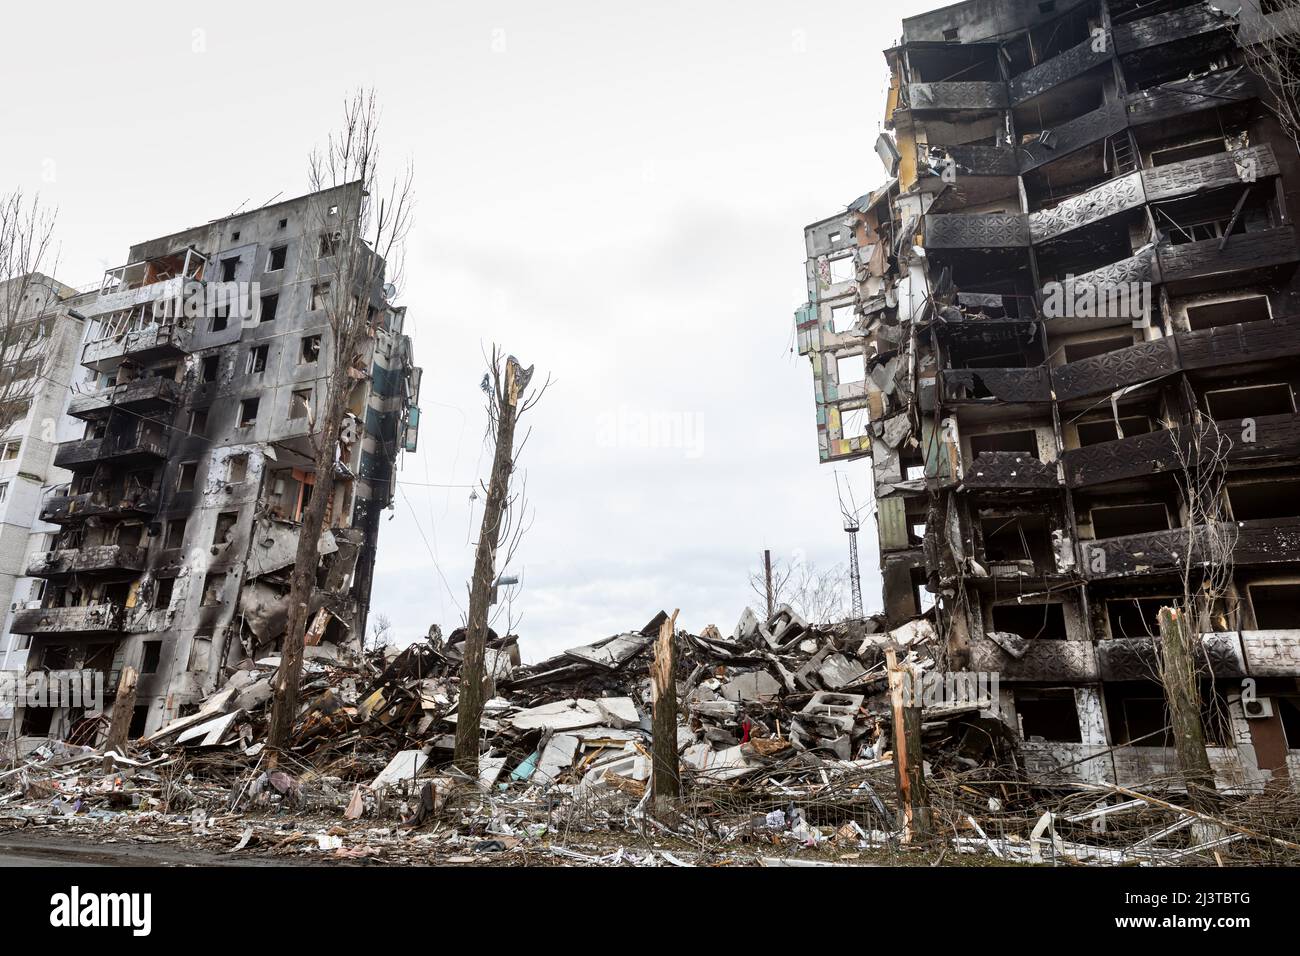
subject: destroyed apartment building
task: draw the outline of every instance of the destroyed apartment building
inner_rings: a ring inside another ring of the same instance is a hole
[[[812,363],[821,461],[869,463],[873,475],[885,612],[890,627],[933,613],[952,669],[998,674],[997,716],[1019,737],[1025,766],[1039,780],[1129,783],[1178,773],[1157,660],[1158,610],[1190,596],[1209,607],[1199,633],[1206,749],[1220,788],[1247,788],[1300,771],[1300,319],[1299,249],[1293,217],[1300,206],[1297,146],[1268,104],[1269,91],[1245,54],[1254,7],[1233,16],[1206,2],[1112,0],[1015,2],[972,0],[904,20],[902,41],[884,52],[891,76],[878,152],[891,177],[882,187],[806,229],[808,303],[795,314],[799,349]]]
[[[357,208],[353,184],[262,207],[131,247],[126,265],[107,270],[101,286],[58,303],[88,324],[79,360],[85,371],[67,398],[66,414],[80,429],[78,438],[58,444],[52,464],[72,477],[45,496],[38,519],[55,529],[28,561],[29,594],[15,593],[11,633],[29,637],[28,673],[95,672],[104,680],[105,709],[75,699],[19,708],[13,716],[16,736],[95,744],[103,735],[123,668],[138,673],[129,733],[133,740],[197,709],[239,662],[276,652],[286,627],[289,583],[303,512],[312,495],[316,460],[312,439],[322,429],[334,337],[325,304],[341,242],[360,242],[339,210]],[[367,308],[368,328],[348,371],[352,383],[341,431],[307,634],[308,657],[329,657],[361,645],[369,602],[381,511],[391,503],[397,455],[414,448],[420,375],[393,288],[382,281],[376,288],[355,289],[354,306]]]

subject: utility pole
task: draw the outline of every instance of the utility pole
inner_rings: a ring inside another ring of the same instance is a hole
[[[454,762],[461,771],[477,779],[481,717],[484,700],[484,658],[488,612],[496,573],[495,562],[502,520],[513,464],[513,442],[520,390],[520,369],[516,359],[510,357],[505,360],[504,382],[491,381],[488,386],[495,392],[496,432],[496,447],[476,553],[469,603],[467,635],[464,650],[458,701],[454,756]]]
[[[767,620],[770,621],[775,612],[772,576],[771,557],[770,549],[765,549],[764,554],[765,579],[766,587],[766,602]]]
[[[1209,762],[1201,718],[1196,656],[1195,638],[1187,624],[1187,615],[1178,608],[1164,607],[1159,610],[1160,652],[1163,658],[1160,674],[1169,708],[1171,728],[1178,762],[1193,808],[1203,812],[1215,788],[1213,772]]]
[[[652,720],[652,812],[656,818],[666,821],[675,820],[681,796],[677,743],[677,697],[675,643],[675,623],[679,610],[675,609],[670,617],[662,622],[654,647],[654,658],[651,668],[653,711]]]
[[[885,647],[894,739],[894,762],[901,826],[904,832],[903,842],[908,843],[929,836],[930,824],[921,741],[921,708],[914,703],[919,690],[917,673],[912,666],[898,663],[896,648],[892,644]]]

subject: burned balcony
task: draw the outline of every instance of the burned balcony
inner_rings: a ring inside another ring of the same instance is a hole
[[[1172,472],[1198,463],[1198,448],[1203,448],[1214,439],[1207,435],[1198,443],[1191,440],[1189,429],[1163,429],[1066,451],[1061,455],[1069,487],[1086,487],[1114,481],[1144,477],[1153,474]],[[1216,424],[1225,438],[1222,444],[1228,463],[1264,462],[1273,459],[1282,460],[1300,456],[1300,414],[1274,414],[1245,418],[1219,420]],[[1237,439],[1248,432],[1252,438],[1248,443]]]
[[[1244,102],[1257,96],[1255,80],[1244,68],[1217,71],[1195,78],[1168,82],[1128,95],[1125,100],[1128,122],[1134,125],[1148,124],[1186,115],[1197,111],[1223,107],[1235,102]]]
[[[136,262],[106,270],[97,297],[80,304],[77,308],[88,317],[97,317],[131,310],[165,299],[175,299],[183,294],[186,282],[202,282],[207,264],[206,258],[191,247],[187,247],[174,253]]]
[[[56,451],[54,462],[56,467],[74,470],[101,462],[116,462],[123,465],[142,464],[166,459],[167,451],[166,444],[160,430],[113,437],[91,438],[61,443]]]
[[[1096,108],[1071,119],[1042,130],[1036,140],[1023,144],[1020,150],[1020,170],[1025,173],[1064,157],[1084,147],[1105,139],[1125,129],[1129,122],[1124,103],[1116,101],[1106,101]]]
[[[999,81],[951,81],[947,82],[913,82],[904,87],[905,101],[902,105],[916,111],[964,111],[985,112],[1005,110],[1009,104],[1006,84]]]
[[[1207,546],[1208,533],[1204,527],[1191,529],[1185,527],[1102,539],[1081,544],[1085,576],[1094,580],[1150,574],[1179,572],[1189,564],[1193,568],[1202,567],[1211,551]],[[1290,517],[1224,523],[1216,529],[1216,533],[1233,542],[1232,561],[1238,567],[1294,562],[1300,549],[1300,518]]]
[[[1110,63],[1109,37],[1105,38],[1107,42],[1099,43],[1090,35],[1074,45],[1053,57],[1046,59],[1016,76],[1009,83],[1010,100],[1018,105],[1050,90],[1095,68]]]
[[[1030,244],[1030,235],[1028,217],[1018,213],[974,214],[932,214],[925,217],[924,243],[927,249],[964,248],[993,248],[1026,247]]]
[[[121,605],[104,603],[99,605],[24,609],[15,612],[11,629],[13,633],[30,635],[43,634],[77,635],[118,634],[123,631],[124,609]]]
[[[104,417],[115,407],[142,414],[164,411],[179,402],[180,388],[174,379],[160,376],[154,376],[116,385],[92,394],[74,396],[69,404],[68,415],[85,420]]]
[[[148,517],[157,513],[159,506],[159,493],[153,489],[142,489],[126,495],[114,495],[98,492],[88,492],[80,494],[51,496],[44,501],[40,514],[40,520],[51,524],[66,525],[80,522],[92,517]]]
[[[146,365],[165,358],[182,356],[190,350],[190,330],[185,319],[174,319],[160,322],[149,321],[86,343],[83,351],[82,364],[98,371],[110,371],[127,358]]]
[[[921,173],[930,172],[937,176],[949,168],[958,176],[1000,177],[1015,177],[1019,172],[1016,152],[1008,146],[979,144],[943,145],[933,144],[917,144],[917,166]]]
[[[1052,398],[1049,372],[1045,365],[1031,368],[1016,367],[1008,368],[972,368],[943,370],[940,374],[943,398],[946,403],[1027,403],[1050,402]]]
[[[1135,681],[1148,679],[1159,672],[1157,636],[1113,638],[1097,641],[1096,648],[1099,676],[1103,681]],[[1205,633],[1201,636],[1201,653],[1196,655],[1198,668],[1202,677],[1239,678],[1248,676],[1241,645],[1236,633]]]
[[[119,545],[102,545],[95,547],[58,550],[34,554],[27,567],[26,574],[31,577],[50,578],[66,577],[75,574],[92,574],[137,573],[144,569],[146,553],[144,548]]]
[[[970,448],[971,460],[964,470],[964,481],[968,487],[994,489],[1053,488],[1057,486],[1057,465],[1040,460],[1036,433],[1031,429],[971,435],[967,440]]]
[[[1158,246],[1159,275],[1172,291],[1183,293],[1202,291],[1230,284],[1239,284],[1249,281],[1251,276],[1295,266],[1300,257],[1294,228],[1289,225],[1255,231],[1235,232],[1231,217],[1223,222],[1214,221],[1222,235],[1197,241]]]
[[[1057,573],[1052,540],[1051,520],[1047,514],[1018,513],[1014,514],[982,514],[977,525],[980,544],[980,557],[984,568],[992,578],[1019,578],[1027,575],[1042,576]]]

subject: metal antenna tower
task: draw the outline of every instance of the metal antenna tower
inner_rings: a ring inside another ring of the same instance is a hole
[[[861,590],[857,542],[857,536],[860,526],[857,509],[852,495],[851,485],[849,489],[850,506],[845,506],[843,493],[840,488],[838,471],[836,477],[837,492],[844,524],[844,529],[849,536],[849,574],[851,590],[852,616],[853,621],[863,621],[865,616]]]

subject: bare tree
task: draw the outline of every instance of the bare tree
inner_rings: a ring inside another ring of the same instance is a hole
[[[380,612],[375,615],[370,627],[368,649],[377,650],[386,646],[388,642],[388,637],[392,626],[390,618],[385,614]]]
[[[470,586],[467,630],[459,688],[454,759],[458,768],[472,777],[477,777],[481,720],[485,691],[484,656],[490,606],[502,574],[509,566],[528,527],[522,478],[519,487],[512,490],[512,480],[529,433],[515,446],[518,420],[540,400],[551,380],[533,391],[527,391],[534,368],[523,369],[517,360],[493,346],[482,386],[487,397],[488,437],[495,445],[492,470],[485,490],[485,505]]]
[[[841,564],[824,570],[818,568],[811,562],[797,558],[790,561],[774,560],[772,567],[772,592],[774,605],[786,604],[811,623],[820,624],[838,623],[846,617],[846,592],[849,587],[848,573]],[[749,583],[752,591],[766,607],[767,593],[765,569],[761,568],[749,574]]]
[[[275,688],[268,743],[273,755],[287,746],[297,712],[305,633],[319,562],[319,542],[334,495],[337,467],[350,457],[354,438],[343,430],[353,389],[367,377],[366,352],[401,277],[403,253],[413,211],[413,170],[409,162],[398,176],[381,180],[379,172],[379,112],[374,91],[360,90],[345,102],[343,126],[310,158],[309,181],[316,200],[309,206],[309,241],[300,254],[311,261],[313,307],[326,313],[329,335],[328,350],[323,342],[320,355],[326,392],[311,436],[314,456],[314,484],[309,504],[302,517],[289,597],[288,621]]]
[[[1286,134],[1300,147],[1300,4],[1280,5],[1270,14],[1263,14],[1257,1],[1242,8],[1239,39],[1246,64],[1262,81],[1268,95],[1266,99]]]
[[[40,377],[45,372],[52,331],[41,318],[52,302],[57,302],[67,290],[46,274],[55,269],[54,233],[58,212],[44,206],[38,196],[27,197],[20,189],[0,197],[0,436],[26,415]]]

